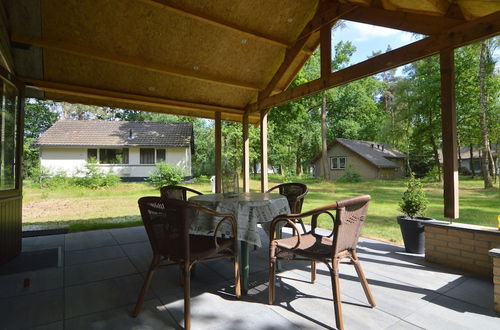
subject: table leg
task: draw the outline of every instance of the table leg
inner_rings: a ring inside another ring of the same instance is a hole
[[[248,293],[249,285],[249,250],[248,243],[244,241],[241,241],[240,255],[241,271],[241,279],[242,291],[243,295]]]

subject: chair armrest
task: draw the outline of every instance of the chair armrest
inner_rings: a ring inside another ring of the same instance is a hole
[[[218,250],[219,246],[217,239],[217,234],[220,230],[223,222],[227,221],[231,224],[231,228],[233,239],[237,241],[237,223],[236,219],[234,215],[230,213],[220,213],[213,210],[194,203],[190,203],[190,207],[199,211],[204,212],[216,217],[221,217],[222,219],[218,222],[214,231],[214,239],[215,245]]]
[[[270,232],[269,234],[271,243],[274,239],[275,241],[275,236],[276,226],[281,222],[285,222],[289,224],[294,229],[297,234],[297,242],[294,248],[298,246],[300,246],[299,245],[301,241],[301,236],[300,232],[297,227],[295,221],[292,220],[294,219],[301,218],[296,216],[296,214],[289,214],[287,215],[280,215],[274,218],[270,226]]]

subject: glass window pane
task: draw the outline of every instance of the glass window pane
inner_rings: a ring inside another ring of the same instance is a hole
[[[0,190],[8,190],[16,188],[16,165],[17,159],[16,155],[17,139],[16,140],[18,114],[17,109],[17,104],[18,100],[17,95],[17,88],[4,80],[0,80],[1,101],[0,116]]]
[[[99,149],[99,163],[104,164],[123,164],[123,149]]]
[[[337,169],[338,167],[338,159],[337,157],[334,157],[330,158],[331,162],[331,169]]]
[[[345,157],[341,157],[340,159],[339,157],[339,168],[344,169],[345,169],[346,158]]]
[[[129,150],[128,148],[124,148],[123,151],[123,162],[121,163],[125,164],[128,164],[129,162]]]
[[[88,149],[87,156],[87,161],[91,161],[93,159],[95,161],[97,161],[97,149]]]
[[[157,154],[156,156],[156,160],[157,164],[159,162],[165,162],[165,149],[158,149],[156,150]]]
[[[140,164],[154,164],[155,162],[155,149],[151,148],[141,148],[140,151]]]

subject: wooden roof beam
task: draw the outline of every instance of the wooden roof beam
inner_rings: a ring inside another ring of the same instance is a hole
[[[369,76],[439,53],[442,49],[455,48],[489,37],[500,34],[500,11],[495,13],[450,29],[438,35],[431,36],[411,44],[372,58],[342,70],[332,73],[326,77],[315,80],[285,91],[279,94],[267,98],[257,103],[254,103],[247,107],[247,111],[250,113],[258,112],[263,109],[267,109],[306,96]]]
[[[341,19],[362,23],[386,27],[420,34],[431,35],[437,34],[452,27],[465,23],[465,20],[461,20],[456,18],[426,15],[421,14],[398,11],[385,10],[381,8],[359,6],[343,14]],[[339,9],[344,10],[355,6],[347,4],[341,4]]]
[[[11,42],[21,44],[31,45],[45,49],[59,51],[75,55],[127,66],[143,70],[171,75],[214,83],[233,87],[252,90],[256,91],[260,90],[259,86],[244,82],[236,81],[198,72],[194,72],[190,70],[172,67],[162,64],[153,62],[139,58],[110,53],[108,52],[74,44],[69,42],[52,40],[20,35],[16,34],[11,34]]]
[[[132,105],[149,106],[161,108],[168,110],[172,109],[181,111],[183,112],[176,111],[177,114],[203,117],[208,118],[214,118],[214,113],[217,112],[239,119],[236,121],[242,121],[244,113],[243,109],[210,105],[190,102],[168,99],[114,91],[98,89],[68,84],[63,83],[38,80],[29,78],[19,77],[19,79],[27,85],[27,88],[34,88],[46,92],[87,98],[95,100],[126,103]],[[257,114],[250,117],[253,124],[258,123],[260,118]]]
[[[318,8],[315,15],[303,30],[293,47],[288,50],[282,63],[271,80],[268,84],[265,89],[260,92],[258,98],[259,102],[264,99],[270,96],[277,87],[278,84],[289,69],[291,65],[296,59],[300,52],[310,40],[313,35],[325,25],[331,26],[333,22],[347,12],[352,10],[355,7],[349,7],[343,11],[339,9],[339,4],[333,3],[322,2]]]
[[[245,27],[229,22],[222,21],[221,19],[212,17],[203,13],[185,9],[178,6],[166,0],[140,0],[143,2],[169,10],[177,14],[197,20],[223,29],[241,34],[248,37],[281,47],[288,48],[293,47],[288,42],[253,31]],[[311,54],[311,50],[301,50],[306,53]]]

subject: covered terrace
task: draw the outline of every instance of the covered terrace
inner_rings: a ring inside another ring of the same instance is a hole
[[[59,242],[62,253],[61,267],[49,271],[44,286],[68,293],[70,265],[79,263],[68,241],[79,242],[78,234],[48,238],[22,239],[22,189],[21,166],[23,121],[22,114],[23,99],[28,97],[215,119],[215,144],[216,191],[221,192],[221,124],[223,120],[241,122],[243,131],[243,173],[244,191],[249,191],[249,124],[259,125],[261,134],[261,167],[267,169],[267,114],[275,106],[433,55],[440,54],[444,182],[444,218],[458,218],[458,172],[453,49],[500,33],[500,1],[450,0],[407,1],[403,0],[353,0],[233,1],[109,0],[96,1],[66,0],[4,0],[1,7],[0,54],[1,66],[0,71],[4,84],[4,107],[10,106],[15,115],[9,135],[15,151],[10,159],[1,162],[12,170],[2,172],[3,185],[0,194],[0,265],[11,260],[40,241]],[[387,290],[395,294],[393,313],[411,303],[402,297],[417,295],[416,301],[463,299],[466,305],[434,304],[424,313],[415,316],[426,322],[441,315],[438,310],[444,305],[452,312],[450,322],[457,319],[453,313],[463,315],[477,311],[473,296],[460,294],[459,298],[445,296],[458,284],[469,280],[458,274],[433,267],[421,259],[400,256],[393,246],[365,241],[367,255],[380,265],[399,267],[388,277],[375,271],[368,278],[370,283],[380,284],[382,292],[374,294],[382,300]],[[335,72],[331,68],[331,36],[333,23],[341,19],[398,29],[426,35],[423,39]],[[15,288],[12,293],[2,293],[2,312],[9,311],[7,328],[28,328],[38,326],[69,326],[68,298],[62,298],[67,306],[53,320],[38,318],[35,309],[31,315],[24,310],[31,308]],[[406,323],[409,311],[396,315],[396,322],[376,323],[378,312],[359,306],[354,290],[351,295],[353,314],[376,319],[363,325],[377,327],[439,327],[439,323]],[[318,45],[321,53],[321,77],[292,89],[287,87]],[[141,269],[115,266],[124,270],[123,277],[108,283],[113,288],[123,282],[132,291],[128,276],[141,276]],[[431,275],[424,280],[435,284],[412,283],[391,277],[405,270],[412,279],[420,271]],[[83,246],[74,250],[106,247],[98,243],[102,235],[118,246],[120,241],[110,232],[95,233],[95,246]],[[301,313],[305,323],[312,322],[312,328],[333,324],[331,310],[325,307],[324,321],[314,322]],[[258,328],[288,328],[291,316],[282,324],[273,324],[271,315],[268,322],[257,324]],[[160,299],[163,293],[158,293],[151,297],[151,307],[170,303]],[[275,309],[266,306],[260,302],[248,305],[275,315]],[[489,312],[479,311],[487,317],[478,322],[474,317],[469,325],[483,323],[489,329]],[[262,192],[268,189],[267,171],[263,170],[261,178]],[[296,296],[303,283],[297,280],[288,293]],[[35,299],[37,295],[52,295],[51,290],[33,294],[28,290],[26,294]],[[254,290],[265,290],[265,283],[257,281]],[[104,293],[97,292],[90,304],[99,301]],[[104,280],[97,275],[88,282]],[[33,322],[24,323],[26,313]],[[200,303],[199,308],[206,308],[210,303]],[[443,274],[445,280],[433,282]],[[473,239],[482,237],[471,233]],[[3,279],[8,282],[16,276]],[[251,309],[257,315],[266,315]],[[127,253],[120,247],[121,254]]]

